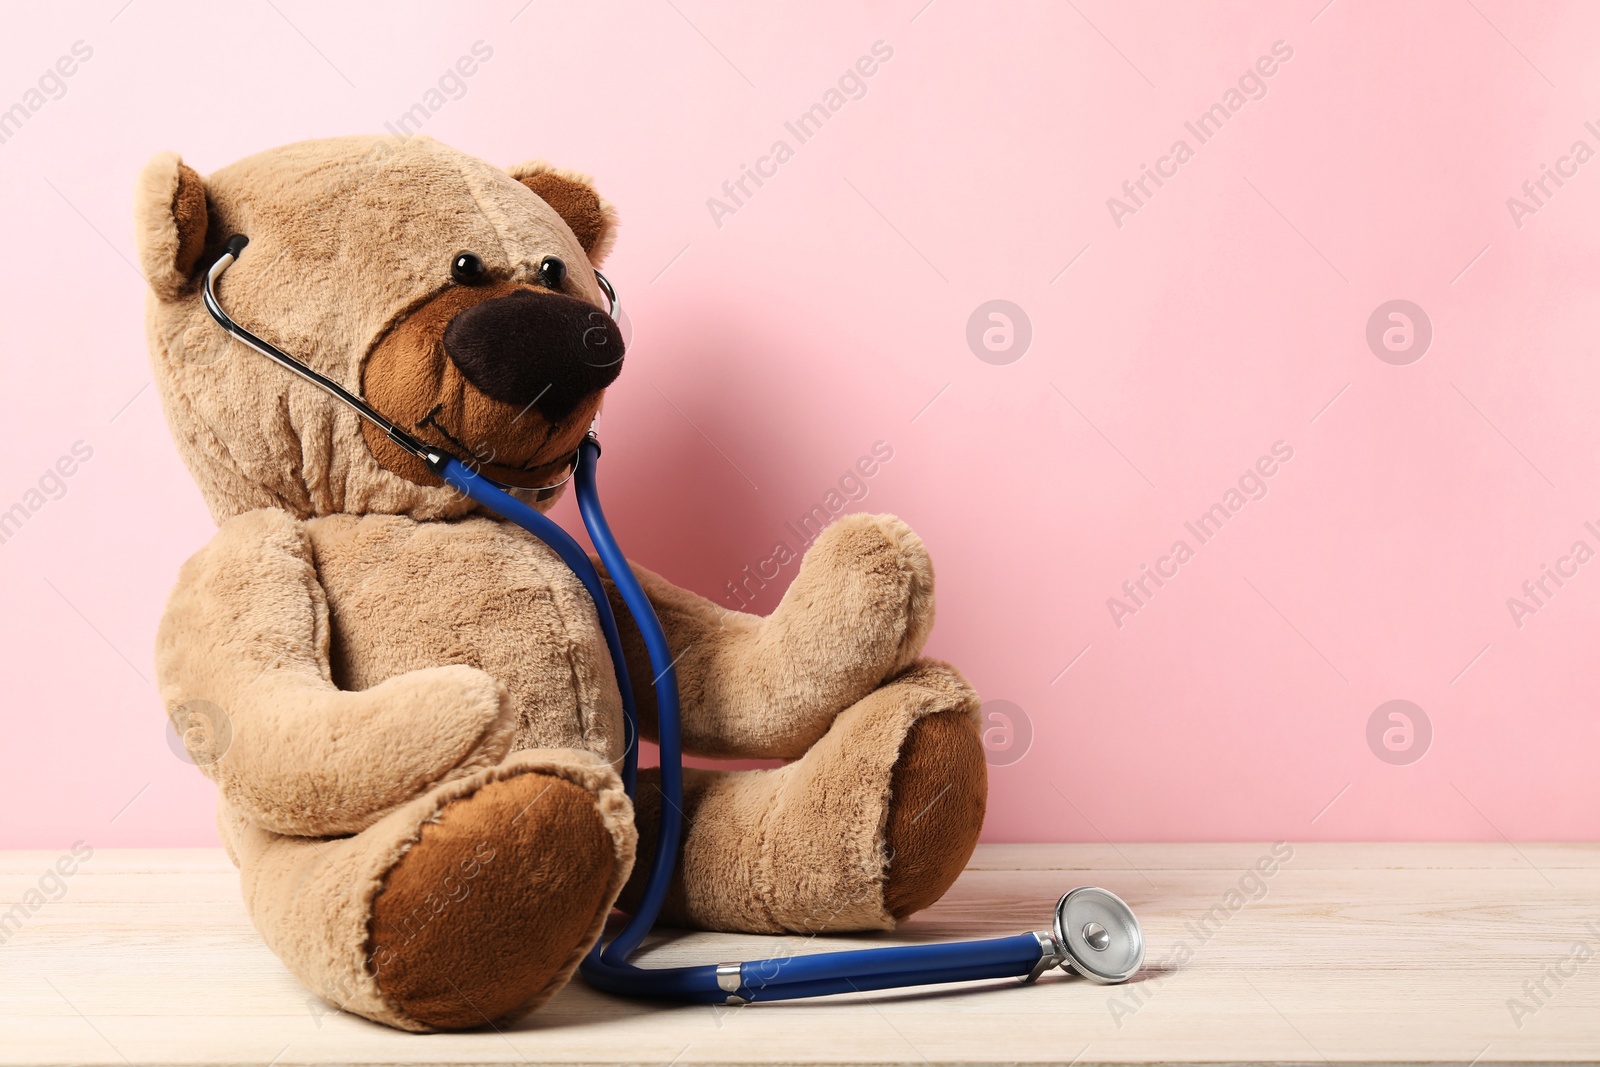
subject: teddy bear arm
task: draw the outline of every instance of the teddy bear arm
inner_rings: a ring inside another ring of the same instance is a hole
[[[632,567],[659,618],[674,656],[682,706],[683,744],[691,754],[717,758],[796,758],[825,734],[838,714],[911,665],[920,653],[934,617],[932,567],[922,543],[904,523],[889,515],[848,515],[829,526],[810,546],[793,581],[772,615],[763,617],[730,610],[674,584],[635,563]],[[629,614],[608,577],[605,583],[618,621],[643,733],[649,740],[656,737],[655,673]]]
[[[227,802],[255,824],[277,833],[318,836],[358,832],[434,784],[498,764],[510,748],[516,717],[505,687],[480,670],[460,664],[411,671],[359,692],[341,691],[330,678],[328,607],[303,527],[284,512],[263,509],[228,521],[209,545],[184,566],[158,633],[157,670],[163,700],[193,759],[217,784]]]

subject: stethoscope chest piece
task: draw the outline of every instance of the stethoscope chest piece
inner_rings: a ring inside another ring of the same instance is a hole
[[[1138,971],[1144,960],[1144,943],[1141,928],[1131,908],[1115,894],[1097,887],[1079,887],[1063,895],[1055,910],[1052,933],[1063,958],[1057,961],[1064,969],[1097,983],[1113,984],[1125,981]]]

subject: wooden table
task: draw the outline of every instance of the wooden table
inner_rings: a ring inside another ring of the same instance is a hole
[[[65,894],[4,925],[0,956],[0,1064],[132,1064],[657,1063],[947,1063],[1414,1062],[1418,1063],[1600,1062],[1600,845],[1300,844],[1268,879],[1248,874],[1272,849],[1256,845],[986,845],[946,899],[885,941],[1007,934],[1045,926],[1057,895],[1076,884],[1101,884],[1128,899],[1142,919],[1149,947],[1146,970],[1123,987],[1100,987],[1056,974],[1028,988],[1011,981],[744,1007],[673,1006],[613,999],[575,982],[543,1010],[497,1030],[427,1037],[402,1034],[335,1011],[303,989],[261,945],[242,910],[234,871],[218,850],[98,851],[65,881]],[[861,944],[855,938],[771,939],[695,934],[664,937],[649,957],[656,962],[716,961]],[[36,887],[57,853],[0,853],[0,915]]]

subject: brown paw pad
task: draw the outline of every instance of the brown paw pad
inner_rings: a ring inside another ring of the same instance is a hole
[[[893,771],[886,839],[890,860],[884,899],[886,910],[898,921],[936,902],[959,876],[975,847],[983,821],[987,794],[987,767],[977,725],[966,711],[948,709],[917,720],[908,733]]]
[[[444,808],[436,821],[423,825],[419,839],[389,873],[373,907],[369,941],[370,960],[379,986],[410,1018],[439,1029],[480,1027],[529,1003],[550,985],[588,936],[606,902],[615,862],[612,839],[589,791],[557,777],[530,773],[492,783]]]

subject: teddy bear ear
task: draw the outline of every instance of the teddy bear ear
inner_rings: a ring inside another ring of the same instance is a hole
[[[195,270],[205,246],[208,218],[207,196],[203,179],[175,153],[163,152],[150,159],[139,176],[135,196],[135,226],[141,268],[152,290],[163,300],[176,300],[190,289],[195,279]]]
[[[542,161],[533,161],[509,168],[510,175],[535,193],[562,217],[578,240],[593,265],[598,266],[610,251],[615,238],[617,219],[615,208],[598,195],[587,176],[554,167]]]

